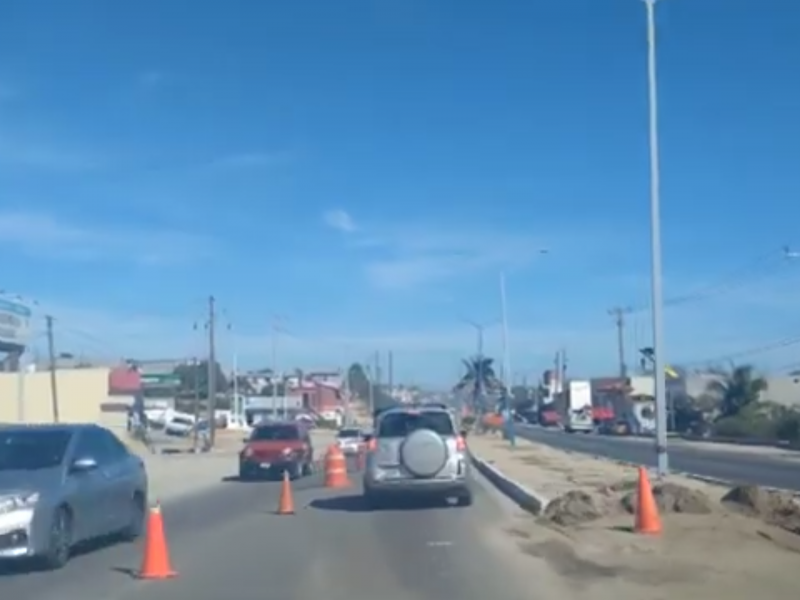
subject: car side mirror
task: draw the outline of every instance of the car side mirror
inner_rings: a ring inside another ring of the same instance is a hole
[[[468,430],[464,429],[463,428],[460,432],[460,436],[463,438],[467,438],[468,436]]]
[[[88,457],[85,457],[74,460],[71,466],[71,471],[77,473],[83,473],[91,471],[98,467],[98,463],[94,458]]]

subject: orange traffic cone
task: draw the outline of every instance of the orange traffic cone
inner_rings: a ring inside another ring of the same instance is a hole
[[[283,479],[280,494],[279,505],[277,511],[277,515],[291,515],[295,514],[293,498],[289,476],[287,471],[284,471]]]
[[[643,534],[657,535],[662,532],[662,525],[657,506],[646,469],[640,466],[638,470],[637,501],[636,509],[635,532]]]
[[[330,446],[326,454],[325,461],[325,487],[332,488],[342,488],[350,486],[350,482],[348,477],[346,459],[339,446],[335,444]]]
[[[150,509],[147,521],[143,560],[139,573],[139,577],[145,579],[167,579],[175,577],[177,573],[171,567],[160,505],[157,504]]]

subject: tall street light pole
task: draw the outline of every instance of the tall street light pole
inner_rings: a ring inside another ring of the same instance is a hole
[[[667,442],[666,383],[663,332],[663,317],[662,254],[660,212],[660,177],[658,131],[655,6],[657,0],[644,0],[646,8],[647,26],[647,64],[648,86],[649,128],[651,238],[652,329],[653,333],[655,401],[656,407],[656,438],[657,468],[659,477],[667,476],[669,469]]]
[[[505,272],[501,271],[499,275],[500,298],[501,310],[502,336],[502,357],[503,361],[502,368],[503,382],[510,393],[512,375],[510,351],[509,344],[507,305],[506,282]],[[545,255],[549,254],[549,249],[542,248],[538,250],[538,255]]]
[[[508,333],[507,305],[506,288],[506,282],[505,273],[501,271],[499,279],[502,322],[502,347],[503,353],[502,360],[503,382],[509,392],[511,385],[510,379],[511,375],[510,356]]]

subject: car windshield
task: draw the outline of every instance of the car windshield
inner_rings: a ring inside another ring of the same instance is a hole
[[[361,436],[360,430],[356,429],[343,429],[338,432],[337,437],[340,438],[357,438]]]
[[[296,426],[288,425],[269,425],[267,426],[260,426],[253,430],[250,441],[291,441],[300,439],[299,431]]]
[[[73,433],[66,430],[32,430],[0,431],[0,471],[25,470],[36,470],[57,467],[63,463]]]
[[[419,413],[407,412],[402,412],[387,414],[381,419],[378,433],[379,437],[404,437],[418,429],[429,429],[444,437],[454,435],[453,423],[448,413],[436,411],[428,411]]]

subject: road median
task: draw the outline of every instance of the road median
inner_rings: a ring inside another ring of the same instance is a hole
[[[636,469],[631,465],[562,450],[519,438],[515,449],[496,436],[471,436],[469,444],[477,466],[495,486],[530,513],[517,516],[506,533],[516,539],[520,552],[532,560],[543,561],[559,573],[571,573],[568,583],[577,585],[582,593],[575,597],[634,599],[710,595],[732,599],[753,597],[782,598],[796,589],[798,554],[800,550],[800,506],[790,493],[749,486],[722,486],[680,475],[671,475],[665,482],[654,481],[654,492],[665,530],[659,537],[632,534],[636,496]]]

